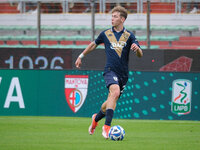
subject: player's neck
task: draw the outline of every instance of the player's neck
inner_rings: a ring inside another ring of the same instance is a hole
[[[124,27],[123,28],[123,23],[122,25],[116,26],[114,28],[115,31],[118,32],[122,31]]]

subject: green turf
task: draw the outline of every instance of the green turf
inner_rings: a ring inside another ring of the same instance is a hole
[[[164,121],[142,120],[126,120],[114,119],[112,124],[115,125],[119,124],[124,128],[126,133],[124,141],[113,141],[104,139],[101,135],[101,128],[104,122],[104,120],[101,121],[94,135],[88,135],[88,127],[90,123],[91,119],[89,118],[55,117],[0,117],[0,150],[101,150],[105,149],[112,150],[188,150],[190,149],[195,150],[200,149],[200,121]]]

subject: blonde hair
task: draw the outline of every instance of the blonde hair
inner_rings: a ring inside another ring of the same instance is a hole
[[[124,7],[120,6],[117,6],[112,9],[112,13],[117,12],[119,12],[121,17],[124,17],[126,19],[128,15],[127,11]]]

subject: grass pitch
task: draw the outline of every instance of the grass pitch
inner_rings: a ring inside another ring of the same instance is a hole
[[[113,141],[104,139],[101,134],[101,130],[104,120],[102,120],[96,130],[94,135],[88,135],[88,128],[91,122],[91,118],[83,118],[61,117],[4,117],[0,116],[0,150],[101,150],[105,149],[112,150],[120,149],[125,150],[190,150],[188,149],[196,150],[200,149],[200,121],[164,121],[142,120],[126,120],[114,119],[111,125],[120,125],[124,128],[126,133],[124,141]]]

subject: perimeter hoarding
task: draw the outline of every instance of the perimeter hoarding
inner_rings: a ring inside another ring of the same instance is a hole
[[[92,114],[98,111],[101,105],[106,98],[108,91],[106,87],[102,76],[103,72],[101,71],[88,71],[66,70],[0,70],[0,115],[21,115],[25,116],[29,115],[34,116],[66,116],[87,117],[91,117]],[[129,71],[129,79],[127,85],[123,94],[119,100],[117,106],[114,116],[116,118],[139,119],[190,120],[200,120],[200,73],[183,73],[161,72],[138,72]]]
[[[84,49],[51,49],[39,48],[41,49],[35,48],[0,48],[0,69],[39,69],[43,70],[48,69],[55,70],[72,69],[76,69],[74,64],[77,58]],[[187,72],[200,72],[200,51],[196,50],[156,50],[150,49],[152,50],[143,50],[144,54],[142,58],[138,58],[133,52],[130,52],[129,61],[129,69],[133,71],[164,71]],[[105,67],[106,59],[105,50],[101,49],[97,49],[86,56],[82,62],[82,66],[81,70],[101,70]]]
[[[67,69],[71,69],[72,67],[72,50],[70,49],[51,49],[25,48],[1,48],[0,51],[0,68],[3,69],[42,69],[42,70],[46,69],[50,69],[54,70],[54,69],[58,70]]]

